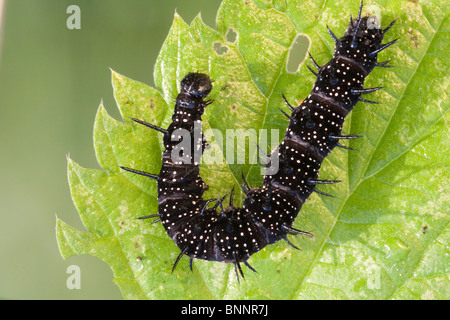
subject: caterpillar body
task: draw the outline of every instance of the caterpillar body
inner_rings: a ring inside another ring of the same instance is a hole
[[[342,127],[346,117],[358,101],[377,103],[360,97],[382,88],[363,88],[364,80],[375,67],[389,67],[388,62],[377,62],[377,54],[395,43],[397,39],[382,45],[383,36],[394,24],[395,20],[383,30],[374,25],[373,17],[361,17],[362,2],[357,19],[351,19],[344,37],[337,38],[329,28],[328,32],[335,41],[335,50],[332,60],[320,67],[310,54],[310,58],[317,71],[308,67],[317,79],[310,94],[298,107],[292,107],[282,95],[292,114],[281,111],[290,119],[284,138],[274,151],[278,157],[279,169],[276,173],[265,176],[261,187],[251,189],[243,177],[242,189],[246,196],[241,209],[233,205],[233,189],[227,208],[223,204],[224,198],[212,199],[203,199],[203,193],[208,187],[200,176],[198,161],[194,155],[203,152],[207,146],[202,134],[195,130],[201,123],[201,117],[205,109],[212,101],[205,101],[213,86],[208,75],[201,73],[188,73],[180,83],[180,92],[176,100],[172,122],[166,130],[138,119],[133,120],[161,132],[164,136],[165,149],[162,155],[163,162],[161,172],[157,175],[125,167],[120,167],[124,170],[149,177],[157,180],[159,209],[157,214],[145,216],[140,219],[155,218],[161,222],[169,236],[181,251],[173,266],[172,272],[185,254],[190,258],[191,270],[193,259],[233,263],[237,279],[244,276],[240,262],[255,271],[247,262],[252,255],[268,245],[283,239],[296,248],[288,239],[288,235],[302,234],[312,238],[311,233],[295,229],[292,225],[303,204],[312,192],[329,195],[318,190],[317,185],[338,183],[338,180],[321,180],[317,177],[324,158],[336,147],[348,148],[338,142],[343,139],[354,139],[360,136],[342,134]],[[177,149],[181,138],[191,147]],[[188,135],[178,135],[183,130]]]

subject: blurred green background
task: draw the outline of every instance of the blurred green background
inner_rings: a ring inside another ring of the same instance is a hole
[[[153,65],[171,25],[175,10],[188,23],[200,12],[206,24],[215,29],[215,16],[221,0],[71,0],[0,0],[4,10],[0,25],[0,189],[0,299],[122,299],[120,292],[114,283],[111,269],[100,260],[90,256],[75,257],[63,260],[59,254],[55,233],[56,215],[70,225],[81,230],[85,230],[71,199],[66,173],[66,155],[84,167],[100,169],[95,157],[92,138],[95,114],[102,98],[109,113],[117,119],[121,119],[114,102],[109,67],[128,77],[153,86]],[[74,264],[79,266],[81,271],[81,289],[69,290],[66,285],[67,267]],[[67,7],[74,4],[81,8],[81,30],[69,30],[65,24],[70,15],[66,13]]]

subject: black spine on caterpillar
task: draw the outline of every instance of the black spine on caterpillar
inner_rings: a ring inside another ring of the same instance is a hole
[[[361,17],[362,3],[358,18],[350,21],[349,27],[344,36],[338,39],[329,29],[330,34],[336,43],[334,56],[331,61],[321,67],[310,57],[318,72],[311,71],[318,77],[311,93],[298,107],[294,108],[285,100],[292,113],[288,115],[283,112],[290,120],[284,139],[275,151],[278,155],[279,169],[277,173],[265,176],[262,187],[251,189],[244,180],[242,188],[246,196],[242,209],[233,206],[231,193],[229,206],[224,208],[222,198],[205,200],[202,196],[207,187],[199,175],[198,160],[195,156],[201,155],[206,146],[201,133],[201,117],[205,108],[211,101],[203,101],[212,89],[211,81],[207,75],[199,73],[190,73],[182,80],[180,93],[177,98],[171,125],[165,130],[137,119],[132,120],[164,133],[163,166],[158,176],[133,169],[121,167],[125,170],[150,177],[158,180],[158,191],[159,213],[141,218],[159,217],[168,234],[182,251],[173,265],[173,271],[182,256],[186,255],[193,259],[234,263],[237,277],[243,274],[239,263],[245,263],[251,270],[256,271],[246,262],[250,257],[267,245],[283,239],[293,246],[287,238],[287,234],[313,235],[307,232],[294,229],[292,225],[302,205],[313,191],[328,195],[316,189],[317,185],[339,182],[334,180],[318,180],[318,174],[323,160],[336,146],[341,147],[338,140],[358,138],[353,135],[341,135],[344,119],[358,101],[375,102],[363,99],[360,95],[372,92],[381,88],[367,89],[363,87],[364,79],[376,66],[387,67],[387,62],[377,63],[377,54],[397,41],[382,44],[383,35],[393,25],[394,21],[384,30],[375,27],[369,19]],[[179,148],[180,139],[187,139],[189,150]],[[206,207],[213,201],[217,202],[213,208]],[[182,137],[179,130],[187,134]]]

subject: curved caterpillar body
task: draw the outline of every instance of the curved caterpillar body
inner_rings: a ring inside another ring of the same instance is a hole
[[[200,178],[198,163],[193,157],[197,150],[201,153],[207,147],[202,135],[195,131],[196,125],[201,125],[201,117],[205,109],[212,101],[203,101],[213,88],[208,75],[200,73],[189,73],[181,82],[181,90],[176,100],[171,126],[166,130],[137,119],[133,120],[163,133],[165,150],[162,155],[163,163],[159,176],[125,167],[120,168],[158,180],[158,191],[159,213],[140,218],[159,218],[168,234],[181,251],[173,267],[172,272],[183,255],[189,256],[191,269],[193,259],[233,263],[237,277],[242,276],[241,262],[255,271],[247,262],[251,255],[268,245],[283,239],[295,247],[287,238],[288,234],[313,235],[307,232],[294,229],[292,225],[302,205],[313,191],[328,195],[316,189],[316,185],[340,182],[333,180],[318,180],[318,174],[323,160],[336,146],[350,149],[339,144],[339,140],[359,138],[356,135],[341,135],[343,121],[358,101],[375,102],[364,99],[360,96],[382,88],[363,88],[364,79],[376,66],[388,67],[387,62],[377,63],[377,53],[393,44],[396,40],[382,45],[383,34],[394,24],[395,20],[384,30],[374,27],[370,18],[361,17],[362,2],[357,20],[351,19],[348,29],[343,37],[339,39],[328,29],[336,44],[333,59],[321,67],[310,57],[318,71],[310,70],[318,77],[311,93],[299,106],[294,108],[284,99],[291,112],[291,116],[282,111],[290,120],[284,139],[274,152],[278,153],[279,169],[277,173],[264,176],[263,186],[251,190],[244,178],[242,189],[246,195],[242,208],[233,206],[233,190],[230,196],[230,206],[223,208],[223,198],[206,200],[201,197],[208,186]],[[182,138],[190,142],[190,150],[176,150],[180,137],[178,128],[189,133]],[[184,160],[175,159],[174,154],[181,154]],[[207,207],[210,202],[215,203],[213,207]]]

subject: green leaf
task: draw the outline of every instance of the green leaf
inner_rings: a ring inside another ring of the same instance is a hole
[[[359,3],[345,1],[261,0],[250,1],[227,0],[222,3],[217,16],[217,31],[206,26],[199,15],[189,25],[177,14],[156,63],[154,73],[156,90],[112,71],[114,94],[124,123],[110,117],[103,106],[99,106],[94,129],[94,144],[98,161],[104,171],[85,169],[68,159],[68,176],[73,199],[87,232],[79,232],[57,219],[57,239],[63,258],[84,253],[96,256],[110,265],[124,297],[133,299],[450,299],[449,253],[450,171],[449,55],[449,5],[445,2],[382,1],[377,3],[365,3],[365,10],[379,9],[384,27],[397,17],[397,24],[387,33],[386,41],[400,37],[399,43],[378,55],[380,61],[390,59],[395,68],[377,68],[366,80],[366,87],[384,86],[386,90],[373,93],[371,98],[382,103],[377,105],[359,103],[346,120],[344,131],[365,136],[349,144],[358,151],[336,150],[324,160],[320,178],[343,180],[338,186],[325,186],[323,190],[337,197],[327,198],[313,194],[305,204],[293,226],[314,233],[314,239],[292,239],[302,250],[297,252],[282,241],[267,247],[250,258],[250,263],[259,273],[246,272],[246,280],[238,284],[232,267],[223,263],[195,260],[192,273],[187,258],[182,259],[175,272],[171,275],[172,263],[180,252],[161,225],[135,218],[157,212],[156,183],[147,178],[118,170],[118,166],[127,166],[158,174],[161,164],[162,136],[130,120],[135,117],[165,127],[170,123],[171,111],[179,89],[179,81],[190,71],[206,72],[212,76],[214,87],[209,97],[215,101],[209,105],[203,118],[204,130],[215,129],[225,135],[226,129],[242,129],[253,140],[261,130],[279,129],[279,135],[273,134],[278,144],[287,125],[287,120],[278,110],[284,107],[281,92],[294,105],[307,96],[315,80],[303,62],[296,73],[286,71],[291,45],[299,35],[305,35],[310,41],[309,50],[319,64],[324,64],[332,58],[334,43],[327,33],[326,24],[340,37],[346,29],[350,15],[356,16]],[[225,155],[245,154],[245,146],[225,147],[216,136],[210,139],[217,163],[201,164],[201,176],[210,187],[205,197],[227,193],[241,182],[241,171],[253,187],[261,184],[260,165],[249,162],[253,155],[247,155],[245,164],[227,164]]]

